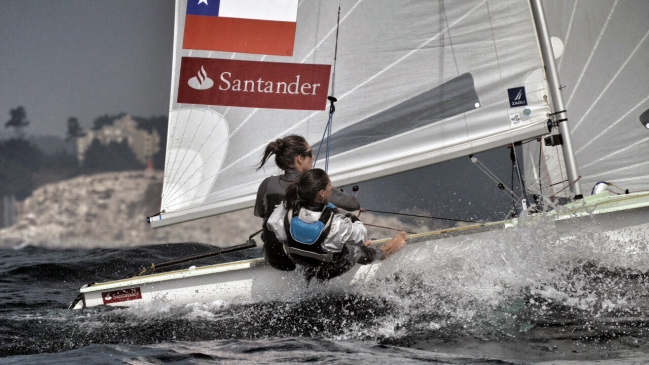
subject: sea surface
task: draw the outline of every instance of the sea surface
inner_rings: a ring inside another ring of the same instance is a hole
[[[181,306],[159,305],[121,309],[102,307],[74,311],[66,309],[83,284],[126,277],[151,264],[209,251],[215,248],[201,243],[182,243],[114,249],[48,249],[29,246],[0,250],[0,364],[282,364],[303,362],[333,364],[403,364],[440,363],[461,364],[586,363],[649,364],[649,231],[648,227],[611,234],[576,226],[563,235],[553,234],[551,224],[531,223],[488,233],[477,240],[468,235],[451,245],[442,240],[422,244],[414,261],[383,281],[349,292],[327,292],[314,287],[313,295],[267,303],[199,303]],[[261,256],[259,249],[201,260],[192,265],[208,264]]]

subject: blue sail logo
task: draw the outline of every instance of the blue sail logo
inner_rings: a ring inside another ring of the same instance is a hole
[[[511,108],[517,107],[524,106],[528,105],[526,96],[525,87],[517,87],[508,89],[508,93],[510,105]]]

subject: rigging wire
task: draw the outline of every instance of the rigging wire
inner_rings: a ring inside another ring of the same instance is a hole
[[[442,220],[453,221],[458,222],[479,223],[483,223],[480,221],[466,220],[450,218],[437,217],[433,216],[418,215],[414,214],[402,213],[384,211],[376,210],[364,209],[365,212],[369,212],[387,214],[404,216],[411,217],[424,218]]]
[[[408,231],[403,229],[391,228],[391,227],[376,225],[367,223],[363,223],[364,226],[368,226],[372,227],[385,229],[390,230],[399,231],[403,231],[409,234],[416,234],[418,233]]]
[[[475,166],[476,166],[482,171],[497,184],[498,188],[506,193],[516,199],[521,199],[510,189],[492,172],[474,156],[470,156],[471,159]]]
[[[539,194],[543,196],[543,190],[541,174],[541,167],[543,151],[543,141],[539,139],[539,157],[538,164],[539,190]]]
[[[514,178],[513,174],[516,172],[521,189],[521,194],[523,199],[521,201],[522,210],[527,210],[527,202],[528,200],[525,183],[521,173],[519,161],[515,152],[516,144],[513,144],[508,147],[511,148],[510,154],[510,158],[512,162],[512,191],[514,188]]]
[[[329,117],[314,160],[313,164],[313,168],[315,168],[319,155],[321,149],[326,137],[325,166],[324,170],[328,173],[328,168],[330,156],[330,148],[333,119],[333,115],[335,111],[335,102],[338,100],[335,96],[335,77],[337,58],[337,53],[339,33],[340,15],[341,8],[339,3],[337,19],[336,33],[332,80],[332,94],[327,98],[330,102]]]

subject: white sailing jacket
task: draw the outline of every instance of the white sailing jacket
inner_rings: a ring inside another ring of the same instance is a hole
[[[341,252],[345,244],[353,244],[362,245],[367,239],[367,231],[361,221],[352,222],[351,219],[340,214],[335,214],[330,225],[330,230],[322,246],[326,251],[335,253]],[[284,225],[284,218],[287,211],[281,203],[275,209],[273,213],[269,218],[267,222],[267,228],[274,232],[277,238],[281,242],[286,242],[286,233]],[[319,220],[322,212],[311,211],[305,208],[301,208],[299,214],[299,219],[306,223],[312,223]]]

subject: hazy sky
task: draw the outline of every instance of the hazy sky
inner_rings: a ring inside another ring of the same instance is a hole
[[[65,136],[68,117],[77,117],[85,129],[91,126],[94,119],[102,115],[125,112],[138,116],[168,115],[171,74],[174,19],[174,0],[0,0],[0,133],[5,132],[4,124],[9,118],[10,109],[24,105],[31,124],[25,131],[30,134]],[[431,209],[442,216],[471,219],[476,215],[493,219],[502,218],[511,207],[511,201],[466,158],[362,184],[360,197],[368,208],[390,210],[410,208]],[[504,181],[509,182],[511,168],[506,147],[482,154],[481,160],[492,168]]]
[[[30,134],[65,136],[68,117],[77,117],[85,128],[91,126],[93,120],[101,115],[125,112],[139,116],[167,115],[168,111],[171,73],[174,18],[174,0],[0,0],[0,132],[8,132],[3,125],[10,118],[9,110],[18,106],[24,106],[31,124],[25,131]]]

